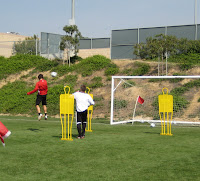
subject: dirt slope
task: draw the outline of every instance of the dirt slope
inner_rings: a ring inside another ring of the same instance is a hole
[[[99,88],[93,89],[92,92],[93,95],[99,99],[97,100],[93,117],[96,118],[106,118],[110,117],[110,111],[111,89],[111,81],[107,81],[107,77],[105,76],[104,75],[104,70],[99,70],[101,71],[96,71],[93,75],[86,77],[82,77],[79,73],[78,77],[77,84],[74,89],[79,89],[79,86],[84,82],[92,83],[91,82],[92,78],[96,76],[98,76],[102,77],[102,82],[104,86]],[[24,76],[29,74],[33,69],[30,69],[26,71],[23,71],[15,75],[11,75],[5,79],[0,81],[0,88],[1,88],[9,82],[13,82],[22,78],[28,82],[32,84],[37,82],[37,79],[33,81],[32,79],[33,76],[37,77],[38,73],[31,75],[32,77],[28,77],[24,79]],[[128,96],[127,95],[133,94],[137,94],[137,95],[141,94],[145,96],[146,94],[146,96],[152,91],[159,89],[159,83],[151,83],[152,90],[151,88],[151,90],[134,88],[134,87],[130,89],[124,90],[121,94],[122,99],[126,100]],[[124,70],[129,68],[133,68],[133,63],[134,65],[135,60],[113,60],[113,63],[117,64],[120,69],[120,72]],[[157,70],[158,66],[156,62],[148,62],[144,61],[147,63],[151,66],[150,72],[146,75],[158,75],[158,74]],[[193,92],[186,95],[191,97],[190,100],[194,102],[197,102],[200,97],[200,92],[196,90],[193,90]],[[173,75],[173,73],[181,72],[179,71],[178,67],[173,64],[169,64],[168,67],[168,75]],[[200,75],[200,67],[195,67],[185,72],[185,74],[190,75]],[[198,105],[191,104],[184,113],[184,116],[188,116],[193,109]],[[49,71],[47,72],[42,72],[44,75],[44,77],[48,77],[49,80],[53,79],[52,78]],[[59,77],[59,79],[64,79],[64,75],[63,77]],[[142,62],[144,62],[141,60],[136,60]],[[122,73],[119,73],[119,75],[123,75]],[[187,82],[182,82],[185,83]]]

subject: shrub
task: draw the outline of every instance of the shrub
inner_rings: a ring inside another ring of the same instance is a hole
[[[96,102],[96,101],[100,101],[104,100],[103,96],[94,96],[93,100]]]
[[[70,63],[73,63],[78,62],[82,60],[84,60],[80,57],[75,55],[76,56],[70,57]]]
[[[93,72],[94,71],[100,70],[108,66],[111,62],[111,60],[103,56],[99,55],[96,55],[92,57],[89,57],[83,60],[78,64],[74,65],[75,67],[75,71],[81,73],[83,77],[91,75]]]
[[[76,86],[76,82],[78,78],[78,76],[76,75],[66,75],[65,78],[60,82],[62,83],[66,86],[67,85],[71,87],[69,88],[74,88],[75,84]]]
[[[177,112],[185,108],[187,108],[187,106],[189,103],[184,97],[176,95],[173,95],[173,108],[174,112]]]
[[[134,70],[133,69],[132,76],[140,76],[145,74],[149,72],[150,68],[150,65],[149,65],[145,63],[135,62],[134,65],[135,66],[138,68]]]
[[[94,109],[99,108],[103,108],[104,107],[104,103],[95,103],[94,108]]]
[[[180,64],[179,65],[180,69],[183,71],[191,69],[193,67],[191,63],[182,63]]]
[[[20,55],[11,56],[10,58],[0,58],[0,79],[5,78],[9,75],[12,74],[17,73],[21,71],[26,70],[30,68],[36,67],[37,70],[41,71],[45,71],[49,70],[58,65],[58,63],[54,62],[42,57],[33,55],[22,55],[18,54]]]
[[[149,72],[150,68],[150,67],[151,66],[146,63],[139,62],[135,62],[133,65],[133,67],[134,68],[124,69],[122,73],[127,75],[130,76],[138,76],[143,75]]]
[[[200,57],[200,53],[189,53],[185,54],[182,54],[174,55],[170,57],[169,57],[168,61],[171,62],[173,62],[183,64],[182,66],[187,66],[185,67],[189,66],[191,67],[193,65],[198,64],[200,63],[199,61]]]
[[[105,75],[108,76],[114,75],[118,73],[119,73],[119,69],[116,64],[109,64],[105,71]]]
[[[118,109],[122,108],[126,108],[128,104],[129,103],[125,100],[121,100],[115,99],[114,102],[114,106]]]
[[[124,69],[122,72],[122,73],[127,75],[131,75],[131,74],[133,70],[134,69],[129,68],[131,69]]]
[[[134,81],[128,80],[125,82],[124,82],[122,86],[124,87],[122,88],[126,88],[135,86],[136,84]]]
[[[90,86],[88,87],[95,88],[102,87],[103,85],[102,81],[102,77],[95,77],[92,79],[92,83],[88,85]]]
[[[112,77],[111,76],[107,76],[106,82],[107,81],[111,81],[112,79]]]
[[[57,72],[59,77],[60,76],[61,76],[70,72],[74,71],[74,67],[75,69],[74,65],[73,65],[69,67],[69,65],[59,65],[57,66],[53,68],[52,67],[52,71]]]
[[[182,81],[184,79],[178,78],[174,79],[170,79],[168,80],[172,83],[176,83]],[[179,76],[184,75],[179,73],[174,73],[173,76]]]
[[[1,96],[0,97],[1,106],[0,107],[0,112],[5,113],[21,114],[32,113],[36,111],[35,108],[35,96],[29,96],[25,94],[29,91],[30,91],[30,88],[27,88],[27,86],[26,82],[20,81],[15,81],[17,82],[9,83],[1,88],[0,91]]]

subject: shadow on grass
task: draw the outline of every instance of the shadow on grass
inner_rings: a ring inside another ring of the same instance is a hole
[[[40,129],[30,128],[26,129],[32,131],[36,132],[41,131]]]
[[[55,136],[51,136],[54,138],[60,138],[61,139],[62,138],[62,134]],[[74,139],[78,137],[78,134],[72,134],[72,138]],[[67,134],[66,137],[68,136]]]
[[[160,135],[160,133],[150,132],[145,132],[143,133],[150,134],[156,134]]]

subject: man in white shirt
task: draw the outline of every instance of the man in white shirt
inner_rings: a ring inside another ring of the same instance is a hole
[[[89,94],[85,93],[86,89],[86,87],[85,85],[81,85],[80,89],[81,90],[74,93],[73,94],[76,101],[76,110],[77,114],[76,116],[77,122],[78,138],[79,139],[81,139],[85,137],[85,131],[87,120],[87,110],[90,105],[94,105],[95,104],[92,98]],[[82,125],[82,129],[81,127]]]

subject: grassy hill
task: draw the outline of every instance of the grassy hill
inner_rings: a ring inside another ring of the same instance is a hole
[[[82,83],[89,87],[96,103],[94,107],[94,117],[99,118],[107,118],[110,116],[111,76],[114,75],[158,75],[158,63],[153,61],[133,60],[111,60],[99,55],[87,58],[76,62],[69,67],[68,65],[63,65],[56,61],[51,61],[40,56],[26,55],[17,55],[9,58],[0,57],[0,103],[1,101],[0,109],[0,113],[5,114],[19,114],[34,115],[36,114],[35,105],[35,94],[28,96],[25,94],[34,88],[39,73],[42,73],[48,82],[49,89],[48,94],[48,114],[52,116],[59,116],[59,96],[64,93],[64,86],[68,85],[71,88],[70,93],[77,91]],[[181,68],[180,64],[174,63],[168,63],[168,75],[200,75],[200,66],[196,65],[190,66],[189,70]],[[165,63],[160,64],[160,75],[165,74]],[[57,71],[58,76],[54,78],[49,74],[53,71]],[[197,87],[199,87],[199,83],[197,81]]]

